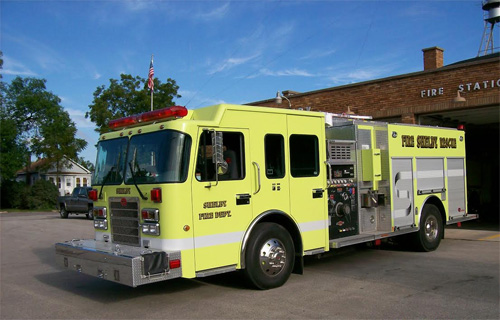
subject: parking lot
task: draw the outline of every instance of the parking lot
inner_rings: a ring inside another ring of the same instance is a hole
[[[498,319],[500,315],[499,296],[500,233],[497,226],[482,226],[477,222],[464,223],[462,228],[447,228],[445,237],[437,251],[428,253],[409,252],[392,245],[374,249],[357,247],[318,259],[310,258],[305,261],[305,275],[293,275],[283,287],[267,291],[250,290],[237,272],[197,280],[181,279],[132,288],[69,271],[62,270],[54,262],[54,243],[75,238],[93,238],[93,224],[82,215],[63,220],[57,213],[0,213],[1,235],[1,280],[0,313],[1,319],[136,319],[196,318],[200,319],[219,318],[338,318],[371,318],[395,319],[408,318]]]

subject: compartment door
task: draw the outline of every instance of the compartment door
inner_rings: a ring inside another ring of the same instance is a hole
[[[392,203],[392,215],[394,219],[394,227],[397,228],[410,226],[414,224],[414,214],[413,183],[412,158],[392,158],[392,188],[393,192]]]
[[[457,159],[447,159],[447,176],[448,198],[448,211],[450,217],[456,217],[463,216],[466,212],[466,198],[465,177],[464,158],[459,158]]]

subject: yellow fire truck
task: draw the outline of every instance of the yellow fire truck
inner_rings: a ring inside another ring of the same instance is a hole
[[[194,110],[176,106],[110,121],[113,131],[100,136],[92,188],[88,195],[95,201],[93,208],[95,239],[73,240],[55,244],[57,262],[65,268],[134,287],[167,279],[203,277],[242,269],[252,284],[263,290],[284,285],[292,272],[303,273],[303,256],[321,254],[334,249],[366,242],[377,243],[389,237],[402,236],[419,251],[431,251],[437,248],[444,234],[444,225],[475,219],[474,215],[467,214],[465,152],[464,132],[454,129],[383,123],[307,111],[223,104]]]

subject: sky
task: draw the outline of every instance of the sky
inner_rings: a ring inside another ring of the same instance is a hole
[[[109,79],[119,79],[122,73],[147,78],[151,57],[153,53],[155,77],[164,82],[170,77],[178,83],[180,97],[174,103],[193,109],[220,103],[240,104],[273,98],[278,90],[310,91],[424,70],[422,48],[437,46],[444,48],[444,65],[476,57],[484,28],[482,1],[313,1],[274,0],[218,1],[122,1],[116,0],[96,1],[23,1],[1,0],[0,5],[0,49],[3,53],[3,81],[9,83],[17,76],[47,79],[47,89],[61,98],[61,104],[78,127],[77,136],[88,141],[88,146],[80,155],[91,162],[95,162],[97,137],[94,124],[84,117],[97,86],[109,86]]]

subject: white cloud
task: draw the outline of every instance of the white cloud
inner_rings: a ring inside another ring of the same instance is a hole
[[[258,71],[258,72],[251,75],[247,77],[244,78],[248,79],[252,79],[261,76],[283,77],[293,76],[298,77],[316,77],[320,75],[316,74],[313,74],[305,70],[297,69],[297,68],[281,70],[275,70],[277,71],[266,69],[268,68],[263,68]]]
[[[81,111],[81,110],[69,108],[65,108],[65,109],[68,113],[73,121],[74,121],[77,128],[96,128],[95,124],[91,122],[89,118],[85,118],[85,112]],[[67,102],[68,100],[62,97],[61,98],[62,102],[66,101]]]
[[[4,55],[4,61],[3,70],[1,70],[1,73],[5,75],[24,76],[32,77],[37,76],[38,76],[38,74],[30,69],[22,63],[10,57],[11,56]]]
[[[41,68],[48,71],[54,72],[60,71],[66,68],[66,64],[59,52],[53,49],[48,45],[43,42],[26,36],[18,35],[13,36],[9,34],[2,36],[9,41],[17,43],[19,46],[24,48],[26,50],[23,50],[29,58],[35,62]]]
[[[196,21],[197,19],[207,21],[217,20],[221,19],[225,17],[229,11],[230,2],[226,2],[226,3],[210,11],[206,12],[199,12],[193,16]]]
[[[260,56],[260,52],[255,54],[247,57],[233,58],[229,58],[223,61],[216,66],[211,70],[207,73],[210,75],[227,70],[228,70],[236,66],[244,64]]]
[[[360,82],[381,78],[387,76],[395,67],[391,65],[385,65],[387,66],[369,67],[361,69],[351,70],[337,70],[331,73],[327,77],[329,81],[333,82],[333,84],[338,85]]]
[[[302,60],[306,60],[323,58],[329,56],[333,54],[338,50],[334,49],[332,50],[314,50],[312,51],[308,54],[298,59]]]

